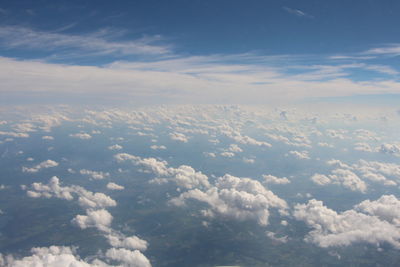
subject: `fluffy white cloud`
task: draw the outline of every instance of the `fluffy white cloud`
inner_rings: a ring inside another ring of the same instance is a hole
[[[358,142],[360,143],[356,143],[354,147],[355,150],[367,152],[373,152],[373,150],[369,144],[368,143]]]
[[[115,247],[116,248],[123,248],[137,250],[144,251],[146,250],[148,246],[148,242],[136,236],[134,236],[126,237],[120,234],[114,232],[107,235],[106,236],[111,246]]]
[[[0,265],[6,267],[25,267],[29,266],[40,267],[119,267],[123,266],[136,267],[151,267],[151,263],[140,251],[136,250],[132,251],[124,248],[117,249],[113,248],[107,250],[105,256],[109,259],[122,263],[122,265],[110,265],[96,258],[89,262],[82,259],[77,254],[75,248],[60,246],[51,246],[49,247],[40,247],[32,248],[31,251],[32,255],[21,258],[18,258],[12,255],[8,255],[4,257],[0,253]]]
[[[228,149],[229,151],[234,152],[243,152],[243,150],[236,144],[231,144]]]
[[[110,197],[102,193],[93,193],[89,191],[85,190],[80,190],[77,192],[79,196],[78,201],[78,202],[82,207],[91,208],[97,208],[112,207],[117,205],[116,201]]]
[[[365,193],[367,189],[367,185],[362,179],[353,172],[349,170],[345,169],[334,169],[330,175],[314,174],[311,178],[312,181],[320,185],[334,184],[338,184],[350,189],[350,190],[355,191],[359,191],[363,193]]]
[[[208,179],[208,177],[200,172],[196,172],[192,167],[186,165],[182,165],[177,168],[168,167],[168,163],[165,161],[160,161],[154,158],[143,158],[137,157],[126,153],[123,153],[115,155],[116,160],[120,162],[128,160],[135,164],[144,168],[144,171],[151,172],[162,178],[167,178],[172,181],[173,181],[180,187],[189,189],[201,186],[208,187],[210,186]]]
[[[109,182],[106,187],[111,190],[123,190],[125,187],[112,182]]]
[[[143,255],[140,251],[136,250],[133,251],[122,248],[116,249],[117,248],[112,248],[108,250],[107,249],[106,256],[109,258],[123,263],[123,266],[136,267],[151,267],[150,261]]]
[[[332,183],[331,179],[327,176],[322,174],[314,174],[311,178],[311,180],[315,183],[319,185],[326,185]]]
[[[97,210],[87,210],[86,213],[88,215],[77,215],[72,221],[72,223],[78,226],[79,228],[84,229],[91,227],[94,227],[103,232],[110,232],[111,230],[110,226],[113,219],[112,215],[106,210],[104,209],[101,209]]]
[[[389,143],[383,143],[378,149],[378,151],[382,153],[391,154],[396,156],[400,156],[400,144],[398,143],[391,144]]]
[[[216,185],[206,191],[202,191],[198,189],[194,189],[183,193],[178,197],[171,199],[170,203],[179,206],[185,205],[187,199],[194,199],[209,204],[210,210],[205,211],[205,215],[212,216],[215,214],[223,217],[227,217],[242,220],[254,219],[261,225],[268,225],[269,208],[277,208],[280,212],[284,213],[287,208],[286,202],[268,190],[260,182],[247,178],[240,178],[229,175],[226,175],[217,179]]]
[[[170,133],[169,135],[171,139],[172,140],[179,141],[185,143],[189,142],[188,141],[188,137],[181,133],[173,132],[175,133]]]
[[[83,170],[80,170],[80,174],[85,175],[87,175],[94,179],[98,180],[103,179],[110,176],[111,175],[107,172],[99,172],[85,169],[81,169]]]
[[[255,163],[255,159],[247,158],[243,158],[243,162],[250,164],[254,164]]]
[[[314,199],[310,200],[307,204],[296,204],[293,214],[296,219],[304,221],[309,226],[313,229],[304,240],[317,244],[322,247],[339,246],[348,245],[359,242],[365,242],[375,244],[386,242],[391,244],[397,248],[400,248],[399,212],[397,212],[399,207],[399,201],[393,196],[384,196],[376,201],[365,201],[355,206],[355,210],[349,210],[339,213],[324,206],[322,201],[318,201]]]
[[[290,180],[288,178],[284,177],[280,178],[272,175],[262,175],[266,183],[279,184],[286,184],[290,183]]]
[[[110,150],[121,150],[123,147],[121,145],[115,144],[116,145],[112,145],[107,148]]]
[[[166,148],[167,147],[163,145],[157,146],[158,145],[153,145],[149,147],[153,150],[165,150]]]
[[[86,133],[78,133],[74,134],[70,134],[69,136],[75,138],[81,139],[84,140],[90,139],[93,137],[90,134]]]
[[[50,168],[55,167],[59,165],[58,163],[52,160],[46,160],[33,167],[29,168],[27,167],[23,167],[22,170],[23,172],[34,173],[35,173],[41,170],[42,169]]]
[[[42,139],[45,140],[54,140],[54,137],[50,136],[42,136]]]
[[[225,152],[221,152],[220,155],[224,157],[230,158],[235,156],[235,153],[226,151]]]
[[[272,146],[270,143],[263,141],[259,141],[249,136],[245,135],[244,136],[238,132],[233,131],[231,132],[226,132],[225,134],[232,139],[237,142],[241,144],[248,145],[253,145],[257,146],[266,147],[268,148]]]
[[[309,151],[289,151],[289,154],[294,156],[295,157],[299,159],[310,159],[308,152]]]
[[[340,168],[333,170],[331,175],[324,175],[316,174],[311,179],[316,183],[322,185],[332,183],[340,184],[353,190],[365,191],[367,185],[365,181],[370,181],[388,186],[396,186],[400,180],[400,165],[392,163],[373,161],[360,160],[352,165],[345,164],[339,160],[329,160],[326,164]]]
[[[69,266],[78,267],[101,267],[110,266],[97,259],[90,263],[83,260],[77,255],[74,248],[58,246],[51,246],[49,247],[42,247],[32,248],[31,251],[32,255],[21,258],[16,258],[11,255],[6,257],[2,258],[0,253],[0,264],[5,267],[25,267],[29,266],[42,267],[65,267]]]
[[[74,198],[73,194],[76,194],[78,197],[78,202],[82,207],[89,208],[100,208],[116,206],[116,201],[106,195],[102,193],[94,193],[87,190],[79,186],[61,186],[58,177],[54,176],[50,180],[48,184],[37,183],[33,183],[30,190],[27,191],[27,195],[34,198],[41,197],[49,198],[54,197],[63,199],[68,200],[73,200]]]
[[[387,221],[396,225],[400,227],[400,200],[395,197],[396,196],[390,195],[384,195],[375,201],[366,200],[355,206],[356,211],[357,210],[373,216],[377,216],[379,219]]]

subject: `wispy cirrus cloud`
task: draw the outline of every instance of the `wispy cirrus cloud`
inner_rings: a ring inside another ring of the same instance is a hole
[[[6,49],[28,49],[44,51],[51,51],[62,54],[71,50],[81,50],[83,56],[86,51],[98,54],[127,55],[161,55],[171,53],[170,46],[166,45],[161,45],[155,44],[161,40],[161,36],[145,37],[136,40],[124,41],[114,41],[123,33],[116,31],[112,31],[108,29],[104,29],[93,33],[82,35],[74,35],[57,32],[51,32],[39,31],[29,28],[18,26],[2,26],[0,29],[0,45]]]
[[[291,8],[284,6],[283,9],[287,12],[291,14],[295,15],[299,17],[310,18],[314,18],[313,16],[306,13],[305,12],[298,9]]]
[[[364,54],[375,55],[380,55],[395,56],[399,56],[400,54],[400,44],[390,44],[390,45],[379,47],[373,48],[368,50],[364,52]]]
[[[254,64],[228,64],[216,61],[214,57],[209,59],[205,57],[200,59],[185,58],[172,60],[161,60],[150,62],[120,62],[100,67],[90,66],[76,66],[33,61],[23,61],[7,58],[0,58],[0,78],[3,82],[0,91],[5,100],[15,98],[19,101],[25,97],[31,100],[34,96],[40,100],[44,98],[60,99],[72,101],[83,99],[93,99],[97,101],[104,99],[118,103],[133,101],[139,103],[239,103],[243,104],[260,103],[283,103],[310,98],[316,98],[390,93],[395,94],[400,92],[400,83],[393,79],[360,81],[353,81],[348,71],[349,65],[339,66],[332,68],[317,65],[310,69],[303,66],[302,73],[291,74],[284,69]],[[352,68],[366,68],[360,65]]]
[[[107,30],[103,30],[87,35],[70,35],[61,31],[53,32],[36,31],[26,28],[15,26],[11,27],[0,27],[0,45],[4,48],[12,49],[50,51],[41,61],[29,60],[18,60],[7,57],[0,57],[0,77],[2,84],[0,92],[4,98],[17,100],[34,97],[39,101],[46,98],[50,101],[56,99],[67,99],[72,102],[78,99],[116,101],[135,101],[139,103],[265,103],[271,103],[297,101],[301,99],[389,93],[394,94],[400,92],[400,85],[396,78],[398,71],[390,66],[364,63],[360,60],[355,60],[345,64],[338,64],[325,56],[321,58],[315,55],[276,55],[266,56],[255,53],[231,54],[217,54],[198,56],[182,55],[171,50],[172,45],[156,45],[160,39],[156,36],[129,41],[120,41],[124,33]],[[73,64],[55,64],[51,57],[52,53],[65,55],[75,53],[84,57],[88,54],[103,54],[108,56],[106,65],[88,66]],[[354,73],[366,72],[365,79],[352,79]],[[133,59],[129,55],[147,55],[146,60]]]

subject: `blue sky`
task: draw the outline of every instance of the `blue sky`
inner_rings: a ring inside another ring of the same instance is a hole
[[[4,74],[1,78],[5,82],[2,91],[9,99],[17,99],[26,93],[56,100],[67,93],[76,90],[69,98],[75,98],[95,96],[102,99],[112,99],[111,91],[137,102],[164,103],[208,102],[213,103],[259,103],[261,98],[284,102],[296,101],[309,98],[342,97],[358,95],[392,95],[400,92],[398,58],[400,54],[400,37],[397,27],[400,23],[400,2],[394,1],[203,1],[1,1],[0,6],[0,53]],[[98,74],[103,80],[96,79]]]

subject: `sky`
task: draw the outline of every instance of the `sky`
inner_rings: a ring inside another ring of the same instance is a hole
[[[0,1],[0,54],[1,104],[81,103],[86,104],[154,104],[177,103],[265,104],[336,101],[393,103],[393,99],[399,99],[400,91],[398,57],[400,53],[400,36],[398,32],[400,5],[399,1],[282,1],[206,1],[45,1]]]

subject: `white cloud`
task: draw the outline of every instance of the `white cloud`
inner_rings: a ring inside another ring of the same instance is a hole
[[[42,136],[42,139],[45,140],[54,140],[54,137],[50,136]]]
[[[160,161],[154,158],[142,158],[125,153],[121,153],[114,156],[119,162],[128,160],[137,165],[144,167],[144,171],[152,172],[161,178],[168,178],[168,180],[173,181],[180,187],[189,189],[201,186],[207,187],[211,186],[209,184],[208,177],[200,172],[196,172],[192,167],[186,165],[182,165],[177,168],[168,167],[168,163],[165,161]]]
[[[10,136],[16,138],[28,138],[29,136],[29,134],[25,133],[24,133],[8,132],[0,131],[0,136],[4,135],[5,136]]]
[[[179,141],[185,143],[189,142],[188,141],[188,137],[181,133],[173,132],[175,133],[170,133],[169,135],[171,139],[172,140]]]
[[[310,159],[308,151],[289,151],[289,154],[294,156],[295,158],[302,159]]]
[[[123,190],[125,187],[112,182],[109,182],[106,187],[111,190]]]
[[[373,152],[373,150],[369,144],[368,143],[358,142],[360,143],[355,143],[354,149],[360,151],[369,152]]]
[[[3,85],[0,89],[5,96],[25,93],[26,97],[38,96],[36,101],[40,101],[38,92],[46,92],[50,97],[54,97],[59,100],[61,96],[68,96],[67,100],[72,101],[82,97],[96,95],[100,100],[113,102],[130,101],[141,103],[146,100],[146,103],[231,103],[254,104],[267,102],[276,104],[285,103],[311,97],[316,98],[342,96],[397,93],[400,89],[400,84],[394,80],[353,81],[348,78],[332,78],[323,81],[313,80],[305,80],[301,77],[291,76],[280,70],[252,63],[237,65],[229,65],[218,61],[218,57],[209,56],[198,59],[181,59],[184,65],[175,69],[168,60],[163,60],[152,62],[116,63],[108,66],[99,67],[91,66],[68,66],[35,61],[20,61],[8,58],[0,58],[0,67],[2,71],[0,75]],[[112,94],[108,88],[113,88]]]
[[[58,178],[55,176],[50,179],[48,184],[37,183],[33,183],[30,190],[27,191],[27,196],[35,198],[42,197],[49,198],[54,197],[64,199],[69,201],[74,199],[74,194],[78,195],[78,202],[82,207],[89,208],[100,208],[116,206],[116,201],[106,195],[102,193],[94,193],[87,190],[79,186],[74,185],[72,186],[61,186]]]
[[[22,168],[22,171],[25,172],[31,173],[35,173],[41,170],[41,169],[45,169],[55,167],[59,165],[58,163],[52,160],[46,160],[31,168],[25,167]]]
[[[379,152],[383,153],[390,154],[398,156],[400,156],[400,143],[388,144],[390,143],[383,143],[378,149]]]
[[[156,145],[152,145],[150,148],[153,150],[166,150],[166,146],[162,145],[158,146]]]
[[[243,152],[243,150],[236,144],[231,144],[228,149],[229,151],[234,152]]]
[[[346,169],[334,169],[330,175],[314,174],[311,178],[312,181],[320,185],[337,184],[341,185],[344,187],[348,188],[353,191],[358,191],[362,193],[365,193],[367,189],[367,185],[363,180],[362,181],[358,175],[351,171]]]
[[[70,134],[69,136],[75,138],[81,139],[84,140],[90,139],[93,137],[90,134],[86,133],[78,133],[74,134]]]
[[[332,183],[331,179],[327,176],[322,174],[314,174],[311,178],[311,180],[315,183],[319,185],[326,185]]]
[[[356,209],[365,213],[358,212],[354,210],[349,210],[339,213],[323,205],[322,201],[318,201],[314,199],[310,200],[307,204],[297,204],[293,214],[296,219],[304,221],[309,226],[314,229],[308,235],[305,240],[316,244],[322,247],[339,246],[349,245],[353,243],[365,242],[375,244],[387,242],[400,249],[400,236],[398,211],[399,202],[394,196],[384,196],[375,202],[365,201],[355,206]],[[389,211],[394,208],[395,210]]]
[[[151,267],[151,265],[149,261],[141,252],[137,250],[133,251],[122,248],[116,249],[117,248],[112,248],[108,250],[107,249],[106,255],[108,258],[122,262],[124,266],[135,267]]]
[[[107,148],[110,150],[121,150],[123,147],[121,145],[115,144],[116,145],[112,145]]]
[[[226,151],[225,152],[221,152],[220,154],[221,156],[230,158],[235,156],[235,153]]]
[[[256,220],[259,224],[264,226],[268,224],[269,212],[269,208],[277,208],[280,212],[284,213],[287,208],[286,202],[268,190],[257,181],[247,178],[240,178],[229,175],[226,175],[217,179],[216,185],[206,191],[202,191],[198,189],[194,189],[183,193],[178,197],[171,199],[170,203],[179,206],[186,205],[186,200],[193,199],[209,204],[210,210],[205,210],[204,214],[208,216],[218,215],[224,217],[233,218],[239,220],[247,220],[251,219]]]
[[[117,233],[113,233],[106,235],[106,237],[111,245],[116,248],[123,248],[137,250],[144,251],[146,250],[148,246],[148,242],[136,236],[124,237],[126,236],[115,234]]]
[[[11,255],[4,257],[2,263],[2,258],[0,253],[0,264],[5,267],[28,267],[26,266],[45,267],[64,267],[68,266],[79,267],[103,267],[110,266],[97,259],[90,263],[83,260],[77,255],[74,248],[58,246],[51,246],[49,247],[40,247],[32,248],[31,251],[32,255],[21,258],[16,258]]]
[[[98,210],[88,210],[86,211],[87,215],[77,215],[72,221],[72,223],[78,226],[79,228],[84,229],[92,227],[94,227],[101,231],[106,232],[110,232],[111,230],[110,226],[113,219],[112,215],[106,210],[104,209],[100,209]]]
[[[287,7],[283,7],[284,10],[289,13],[295,15],[299,17],[309,18],[313,18],[314,17],[298,9],[295,9]]]
[[[245,158],[243,158],[243,162],[250,164],[254,164],[255,163],[255,159]]]
[[[41,31],[37,31],[32,29],[18,26],[2,26],[0,29],[0,38],[2,46],[10,48],[39,49],[38,50],[48,49],[46,51],[64,51],[67,49],[79,49],[83,51],[78,55],[83,56],[89,52],[95,53],[95,55],[105,55],[109,54],[120,55],[137,55],[144,54],[157,55],[169,53],[167,46],[159,46],[151,44],[157,39],[147,38],[138,39],[133,41],[117,42],[115,40],[115,30],[114,33],[104,29],[94,33],[82,35],[70,35],[59,33],[53,33]]]
[[[111,175],[107,172],[103,172],[99,171],[100,172],[90,170],[82,169],[81,171],[80,169],[80,174],[84,175],[88,175],[89,176],[93,179],[98,180],[103,179],[110,176]]]
[[[390,55],[395,56],[400,55],[400,45],[398,44],[393,44],[393,45],[382,47],[373,48],[364,52],[365,54],[378,55]]]
[[[262,175],[266,183],[279,184],[289,184],[290,182],[290,180],[285,177],[280,178],[272,175]]]
[[[355,209],[370,215],[379,217],[382,220],[384,220],[394,224],[400,226],[400,201],[395,196],[391,195],[384,195],[375,201],[366,200],[362,202],[355,206]]]

